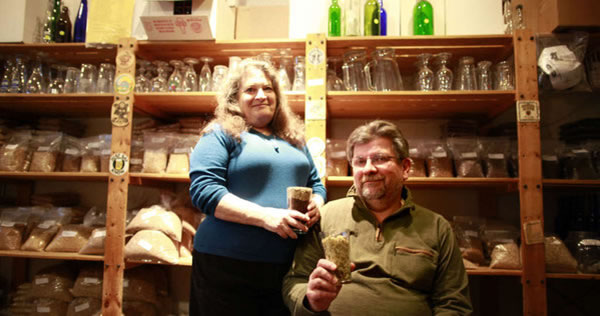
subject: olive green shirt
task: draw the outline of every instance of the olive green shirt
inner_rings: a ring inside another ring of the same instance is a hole
[[[320,230],[327,234],[345,231],[349,232],[350,250],[350,259],[357,266],[352,273],[352,282],[343,285],[337,297],[331,304],[327,312],[314,313],[307,308],[308,303],[304,302],[307,289],[308,278],[320,258],[325,257],[318,235],[319,226],[301,239],[297,247],[292,267],[284,279],[283,288],[283,299],[293,315],[400,315],[407,316],[446,315],[470,315],[472,311],[468,287],[468,279],[457,243],[449,223],[440,215],[415,204],[408,189],[404,188],[402,194],[405,201],[403,207],[380,224],[351,187],[347,197],[327,203],[321,210]]]

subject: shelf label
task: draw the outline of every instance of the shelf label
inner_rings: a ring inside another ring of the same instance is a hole
[[[129,123],[129,110],[130,112],[129,104],[125,102],[117,102],[113,104],[111,111],[111,121],[114,126],[120,127],[124,127],[128,125]]]
[[[539,123],[540,119],[539,101],[535,100],[527,100],[525,101],[517,101],[517,116],[518,122],[525,123]]]
[[[133,66],[135,61],[135,59],[133,55],[130,51],[126,50],[124,50],[119,53],[116,58],[117,64],[118,67],[123,68],[129,68]]]
[[[543,228],[540,220],[529,221],[524,223],[523,226],[525,238],[525,243],[528,245],[544,243],[544,237]]]
[[[115,78],[114,87],[115,92],[120,95],[127,95],[132,93],[134,88],[135,80],[130,74],[121,74]]]
[[[110,158],[109,165],[109,169],[110,173],[116,176],[121,176],[127,172],[128,170],[129,164],[129,160],[127,155],[123,153],[114,153]]]

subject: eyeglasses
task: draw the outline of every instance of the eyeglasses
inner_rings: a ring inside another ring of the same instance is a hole
[[[352,158],[352,166],[355,167],[359,167],[361,168],[365,166],[367,162],[367,160],[370,160],[372,165],[379,166],[385,165],[386,164],[392,160],[397,158],[394,156],[392,156],[380,154],[377,154],[370,157],[360,157],[360,156]]]

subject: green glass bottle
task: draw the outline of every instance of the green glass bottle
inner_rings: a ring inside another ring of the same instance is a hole
[[[364,7],[364,36],[371,36],[369,35],[375,36],[380,35],[380,21],[379,4],[377,0],[366,0]]]
[[[429,2],[425,0],[418,0],[414,8],[413,13],[413,35],[433,35],[434,31],[433,8]]]
[[[338,0],[332,0],[332,3],[329,8],[328,32],[328,36],[332,37],[337,36],[341,36],[341,9],[338,3]]]
[[[61,0],[54,0],[54,3],[52,11],[51,20],[51,37],[53,42],[55,42],[58,31],[57,30],[57,24],[60,17],[61,11]]]

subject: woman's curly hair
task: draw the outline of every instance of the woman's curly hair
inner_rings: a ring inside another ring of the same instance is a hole
[[[243,132],[248,131],[250,127],[247,123],[244,114],[239,105],[239,96],[242,76],[248,68],[255,68],[261,70],[271,82],[276,95],[276,106],[273,118],[269,125],[274,135],[285,140],[294,146],[301,148],[304,144],[304,125],[299,116],[292,112],[280,87],[277,73],[271,63],[259,59],[248,58],[239,63],[235,69],[230,69],[226,81],[220,88],[217,97],[218,105],[214,113],[214,117],[206,126],[202,131],[201,136],[212,130],[216,124],[220,125],[223,130],[234,138],[239,142],[242,141],[240,137]]]

